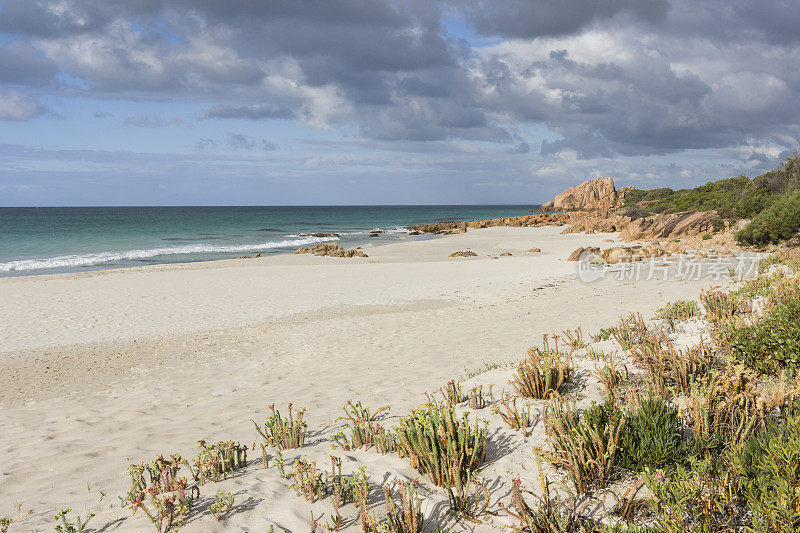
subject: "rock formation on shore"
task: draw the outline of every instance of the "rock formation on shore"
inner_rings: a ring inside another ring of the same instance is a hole
[[[343,248],[336,243],[318,243],[309,248],[303,247],[296,250],[293,254],[301,254],[310,253],[316,256],[339,257],[367,257],[369,256],[360,250],[356,249],[347,250]]]
[[[542,210],[551,211],[590,211],[605,215],[613,209],[620,207],[623,203],[625,193],[629,188],[616,189],[612,178],[597,178],[569,188],[556,196],[553,200],[542,205]]]

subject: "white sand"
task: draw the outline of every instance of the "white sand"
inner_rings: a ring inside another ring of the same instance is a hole
[[[546,333],[581,326],[587,336],[631,310],[649,313],[669,300],[695,298],[708,281],[647,280],[621,282],[611,277],[590,285],[578,281],[566,257],[577,246],[600,245],[612,235],[559,235],[559,228],[491,228],[443,238],[364,248],[370,258],[341,259],[296,255],[60,275],[0,279],[0,516],[18,517],[17,503],[23,516],[9,531],[51,530],[53,513],[61,508],[98,513],[90,526],[107,531],[150,531],[148,519],[120,508],[118,497],[127,491],[126,465],[164,453],[195,454],[197,439],[256,441],[250,417],[262,421],[268,404],[307,406],[310,445],[299,452],[327,469],[331,437],[343,424],[334,422],[346,400],[359,400],[370,406],[392,405],[388,425],[424,400],[421,395],[488,362],[515,362]],[[259,454],[251,451],[251,466],[233,480],[204,486],[199,506],[182,531],[264,531],[273,523],[278,531],[310,531],[310,514],[329,516],[330,501],[306,504],[273,469],[261,470]],[[478,415],[491,421],[488,462],[479,475],[492,491],[492,507],[498,498],[506,500],[512,475],[536,476],[532,445],[541,442],[541,427],[527,438],[503,425],[487,408]],[[367,451],[340,452],[347,472],[366,464],[378,503],[379,483],[398,475],[419,477],[404,460]],[[233,514],[218,524],[206,509],[218,489],[237,493]],[[433,522],[446,522],[446,494],[426,484],[424,510]],[[493,370],[466,383],[498,383],[497,392],[508,379],[508,371]],[[491,531],[509,520],[498,518],[488,525],[461,524],[453,530]],[[479,254],[476,258],[447,259],[450,252],[469,249]],[[535,245],[544,251],[536,255],[523,252]],[[514,256],[490,259],[506,251]],[[582,397],[594,396],[590,386]]]

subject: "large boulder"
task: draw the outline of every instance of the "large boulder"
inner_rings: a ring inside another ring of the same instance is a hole
[[[577,210],[598,212],[606,215],[611,209],[621,206],[625,190],[617,191],[612,178],[597,178],[569,188],[555,197],[553,201],[548,202],[542,206],[542,210],[557,211],[570,211]]]

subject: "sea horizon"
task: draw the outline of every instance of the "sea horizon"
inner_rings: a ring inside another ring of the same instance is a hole
[[[290,253],[302,246],[308,246],[321,242],[336,242],[347,248],[431,237],[409,235],[406,226],[453,220],[462,221],[524,215],[541,206],[537,204],[492,204],[402,205],[383,205],[235,206],[48,206],[0,207],[0,277],[48,274],[170,263],[179,263],[233,258],[245,254],[271,254]]]

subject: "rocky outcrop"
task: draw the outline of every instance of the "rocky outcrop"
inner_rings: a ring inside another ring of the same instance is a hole
[[[457,251],[450,254],[449,257],[473,257],[478,255],[474,252],[470,250],[465,250],[467,251]]]
[[[681,238],[687,236],[715,232],[715,225],[719,224],[720,218],[716,211],[707,211],[703,212],[690,212],[659,214],[649,218],[642,218],[632,221],[621,230],[620,239],[626,241]]]
[[[318,243],[309,248],[302,247],[295,251],[294,254],[302,254],[309,253],[316,256],[339,257],[367,257],[369,256],[360,250],[356,249],[347,250],[341,247],[336,243]]]
[[[660,257],[664,255],[670,255],[669,251],[657,244],[650,244],[643,246],[617,246],[602,250],[598,247],[582,247],[575,250],[571,253],[567,260],[570,261],[588,261],[611,264],[625,263],[632,262],[654,257]]]
[[[612,178],[597,178],[569,188],[556,196],[554,200],[546,203],[542,206],[542,210],[555,211],[587,211],[596,212],[604,215],[622,205],[626,188],[617,191]]]

